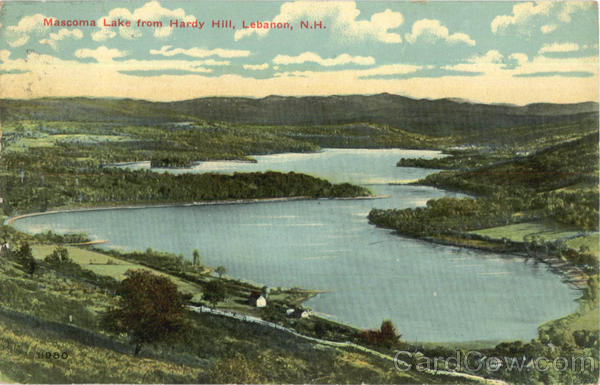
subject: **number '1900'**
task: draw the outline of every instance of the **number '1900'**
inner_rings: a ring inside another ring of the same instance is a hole
[[[66,360],[69,356],[67,352],[36,352],[36,358],[39,359],[52,359],[57,360],[61,359]]]

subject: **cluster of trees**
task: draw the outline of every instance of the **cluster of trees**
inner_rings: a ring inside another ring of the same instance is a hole
[[[512,202],[508,199],[473,198],[455,198],[446,197],[428,201],[426,207],[410,209],[375,209],[371,210],[368,217],[371,222],[378,225],[395,229],[404,234],[415,236],[430,236],[442,233],[449,233],[459,231],[468,231],[476,229],[508,224],[512,222],[515,211],[513,204],[520,205],[521,201]],[[523,216],[518,218],[522,220]]]
[[[568,191],[554,191],[543,194],[541,198],[545,200],[544,211],[544,215],[553,219],[557,222],[574,225],[583,230],[587,231],[598,230],[599,226],[599,215],[598,208],[600,203],[599,198],[598,191],[591,189],[580,189]]]
[[[495,162],[506,159],[505,156],[488,154],[483,154],[472,151],[449,151],[451,156],[430,159],[416,158],[402,158],[397,163],[397,167],[412,167],[438,169],[468,169],[477,168],[489,165]]]
[[[43,243],[56,244],[73,244],[89,242],[90,240],[85,233],[75,233],[57,234],[50,230],[35,234],[33,236],[37,242]]]
[[[334,185],[324,180],[300,174],[262,173],[227,175],[210,174],[202,175],[181,175],[161,174],[150,171],[113,169],[104,166],[119,161],[134,161],[150,159],[154,167],[179,167],[189,165],[192,161],[211,159],[248,159],[247,155],[290,151],[299,152],[315,151],[319,149],[317,145],[288,136],[280,128],[270,127],[230,126],[224,123],[209,124],[200,121],[162,126],[134,126],[116,123],[108,125],[100,123],[18,121],[10,123],[13,127],[2,138],[4,148],[0,171],[0,190],[3,196],[2,210],[6,216],[44,210],[55,207],[133,202],[185,202],[207,200],[274,198],[296,196],[325,197],[346,197],[370,194],[365,188],[346,184]],[[22,138],[40,138],[48,141],[49,146],[31,147],[17,145]],[[76,142],[52,138],[57,134],[78,134]],[[290,128],[290,132],[303,131],[298,128]],[[19,151],[11,151],[14,146],[19,147]]]
[[[58,246],[52,253],[44,258],[44,261],[49,264],[54,266],[58,266],[64,264],[72,264],[73,262],[70,257],[67,249],[62,246]]]
[[[598,356],[599,356],[598,343],[600,336],[598,331],[591,331],[581,330],[569,331],[564,322],[558,321],[551,326],[541,330],[538,339],[525,343],[520,341],[501,343],[494,348],[484,352],[487,355],[497,357],[510,357],[518,364],[510,368],[506,365],[498,371],[485,374],[513,383],[532,383],[561,384],[593,383],[597,382],[600,374]],[[538,370],[532,365],[537,358],[541,370]],[[519,366],[525,367],[519,371]]]
[[[182,168],[191,167],[195,159],[189,155],[187,156],[183,155],[170,154],[160,157],[155,157],[151,158],[151,168]]]
[[[461,231],[468,231],[497,226],[546,218],[552,219],[556,222],[573,225],[584,231],[598,230],[598,195],[595,191],[555,192],[540,194],[535,194],[524,192],[520,196],[512,195],[499,191],[486,197],[472,198],[452,198],[446,197],[428,201],[426,207],[410,209],[373,209],[369,214],[369,220],[378,225],[395,229],[404,234],[415,236],[426,236]]]
[[[523,158],[477,168],[470,171],[447,171],[429,175],[422,183],[430,185],[465,190],[478,195],[475,199],[466,198],[460,199],[444,198],[427,202],[427,207],[401,210],[372,210],[368,218],[376,224],[396,229],[401,233],[417,236],[429,236],[446,232],[467,231],[536,219],[549,218],[561,223],[573,225],[584,231],[599,230],[598,215],[599,200],[598,193],[598,133],[570,142],[564,143]],[[474,158],[470,156],[462,156],[453,161],[446,158],[433,161],[443,165],[477,166],[486,155],[480,154]],[[410,161],[402,160],[401,165],[407,165]],[[413,161],[414,165],[419,165],[419,161]],[[421,161],[427,164],[431,161]]]
[[[427,184],[466,190],[473,193],[486,195],[494,192],[499,189],[504,189],[516,196],[523,191],[540,193],[577,185],[598,186],[598,145],[599,137],[597,132],[574,141],[559,144],[530,155],[466,171],[446,172],[430,175],[423,182]]]
[[[368,344],[376,346],[384,347],[389,349],[393,348],[397,348],[401,346],[401,335],[397,331],[391,320],[387,319],[382,322],[382,323],[379,329],[372,330],[368,330],[364,332],[364,339]]]
[[[369,191],[365,188],[348,184],[332,184],[325,180],[302,174],[271,172],[227,175],[219,174],[188,174],[174,175],[166,173],[161,174],[146,170],[133,171],[101,168],[80,170],[69,167],[46,171],[28,168],[21,174],[6,170],[10,162],[3,163],[7,175],[0,181],[4,202],[4,212],[8,215],[30,211],[44,211],[50,207],[131,202],[187,202],[209,200],[252,199],[303,196],[316,197],[347,197],[368,195]]]

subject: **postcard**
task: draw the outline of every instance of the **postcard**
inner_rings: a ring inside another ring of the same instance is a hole
[[[195,1],[135,0],[75,1],[0,1],[0,383],[225,383],[598,384],[600,327],[598,299],[599,215],[598,3],[590,1],[538,2],[437,1]]]

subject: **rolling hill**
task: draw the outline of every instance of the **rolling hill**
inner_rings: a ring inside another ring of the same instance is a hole
[[[586,118],[598,118],[598,104],[594,102],[571,104],[535,104],[520,106],[481,104],[451,99],[426,100],[384,93],[366,96],[358,95],[315,97],[294,97],[270,96],[259,99],[232,97],[212,97],[173,102],[155,102],[127,99],[61,98],[46,98],[27,100],[11,100],[5,99],[0,101],[0,120],[5,121],[27,119],[53,121],[99,121],[149,125],[194,119],[260,125],[288,125],[299,126],[336,125],[357,122],[373,123],[393,126],[411,132],[434,136],[467,135],[489,129],[551,123],[579,121]]]

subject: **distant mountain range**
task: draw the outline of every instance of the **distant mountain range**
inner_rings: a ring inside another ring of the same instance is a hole
[[[598,103],[590,102],[571,104],[558,104],[540,103],[521,106],[476,103],[455,99],[426,100],[383,93],[369,96],[358,95],[313,97],[293,97],[271,96],[259,99],[235,97],[212,97],[173,102],[152,102],[140,100],[74,97],[76,98],[44,98],[28,100],[0,100],[0,120],[15,120],[26,119],[60,121],[88,121],[136,124],[157,124],[195,119],[257,125],[299,125],[303,126],[334,125],[361,122],[388,125],[409,131],[438,136],[471,133],[487,129],[549,123],[576,121],[587,118],[598,119]]]

